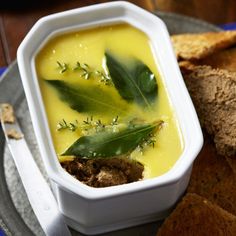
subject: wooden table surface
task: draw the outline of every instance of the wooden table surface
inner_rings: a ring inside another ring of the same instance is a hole
[[[66,10],[109,1],[103,0],[48,0],[49,3],[44,3],[44,1],[32,0],[27,5],[27,0],[3,0],[3,3],[0,3],[0,67],[9,65],[16,57],[16,50],[23,38],[37,20],[41,17],[49,14]],[[206,20],[212,23],[220,24],[230,22],[236,21],[236,0],[167,0],[131,0],[129,1],[149,11],[159,10],[184,14],[192,16]]]

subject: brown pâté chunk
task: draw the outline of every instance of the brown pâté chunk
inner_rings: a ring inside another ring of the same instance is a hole
[[[231,236],[236,235],[236,216],[229,213],[218,206],[210,202],[210,201],[195,194],[187,194],[177,206],[175,210],[171,214],[165,221],[161,228],[160,228],[156,236],[204,236],[215,235],[222,236],[226,235]]]
[[[217,69],[213,69],[209,66],[196,66],[186,63],[188,66],[181,70],[185,80],[188,90],[189,91],[202,125],[207,131],[207,132],[213,136],[217,151],[220,155],[227,156],[236,156],[236,73],[225,70]]]
[[[138,162],[129,159],[124,157],[124,158],[90,159],[80,158],[76,158],[72,161],[61,162],[62,167],[69,173],[83,183],[93,187],[105,187],[124,184],[133,182],[141,180],[143,176],[142,175],[144,169],[143,165]]]
[[[176,55],[178,60],[198,60],[206,57],[218,51],[229,47],[235,44],[236,44],[236,31],[223,31],[221,32],[213,32],[194,34],[185,34],[173,35],[171,38]]]
[[[15,121],[14,111],[13,108],[10,104],[4,103],[2,105],[1,103],[2,114],[2,118],[3,122],[8,123],[14,123]]]
[[[194,162],[191,176],[190,181],[187,192],[191,193],[195,193],[209,200],[213,203],[218,205],[222,208],[235,215],[236,215],[236,176],[226,160],[225,157],[217,155],[215,146],[213,142],[208,135],[204,135],[204,144],[203,148]]]

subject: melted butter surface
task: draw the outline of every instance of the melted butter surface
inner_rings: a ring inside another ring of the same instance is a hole
[[[145,165],[145,169],[144,178],[150,178],[161,175],[169,170],[175,163],[180,156],[183,150],[183,142],[181,133],[178,127],[178,123],[173,112],[167,93],[166,89],[158,71],[152,53],[150,41],[146,35],[132,26],[125,24],[121,24],[65,34],[52,39],[41,49],[36,58],[36,68],[47,116],[52,137],[55,149],[59,159],[64,160],[59,154],[64,152],[70,145],[82,135],[80,131],[71,132],[69,131],[56,131],[57,123],[63,119],[69,122],[74,122],[76,119],[80,123],[91,115],[79,113],[77,111],[70,109],[68,105],[60,100],[55,90],[43,81],[46,79],[56,79],[76,83],[80,83],[86,85],[95,84],[105,90],[108,90],[116,99],[120,100],[119,94],[113,87],[102,85],[96,77],[88,80],[83,79],[72,69],[78,60],[81,63],[85,63],[95,70],[107,69],[104,66],[104,53],[107,49],[116,55],[121,56],[137,58],[145,63],[155,75],[158,85],[158,95],[156,104],[153,112],[144,111],[140,107],[133,105],[132,110],[136,111],[135,115],[148,122],[155,121],[161,119],[165,121],[165,125],[157,134],[155,147],[146,149],[143,154],[134,150],[131,156]],[[67,63],[70,69],[64,73],[60,73],[58,68],[57,61]],[[101,119],[104,123],[109,122],[117,115],[111,112],[111,116],[93,117],[93,119]],[[121,117],[118,120],[126,119]]]

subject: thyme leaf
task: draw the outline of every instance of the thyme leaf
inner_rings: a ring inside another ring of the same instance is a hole
[[[110,74],[106,74],[106,73],[102,71],[97,70],[96,69],[95,74],[100,77],[100,82],[104,83],[106,85],[110,85],[112,84],[112,80],[110,76]]]
[[[63,120],[61,121],[57,124],[57,131],[65,130],[67,129],[73,132],[77,130],[76,129],[78,128],[78,122],[76,119],[74,123],[71,122],[69,123],[66,122],[65,119],[61,119]]]
[[[118,118],[120,117],[116,116],[115,119],[114,117],[111,123],[112,126],[117,125],[118,125]]]
[[[68,128],[68,124],[67,123],[63,118],[62,121],[60,121],[57,125],[57,131],[64,130],[62,129],[67,129]]]
[[[67,71],[69,67],[68,68],[68,64],[64,63],[65,62],[62,63],[58,61],[57,62],[59,70],[60,68],[60,73],[63,73]]]
[[[80,77],[82,77],[87,80],[91,77],[92,73],[93,72],[89,70],[91,70],[88,64],[84,63],[80,63],[78,60],[76,63],[76,65],[73,69],[74,71],[78,70],[77,71],[81,72]]]
[[[84,124],[88,125],[92,125],[93,120],[93,116],[89,117],[87,117],[86,120],[83,121]]]

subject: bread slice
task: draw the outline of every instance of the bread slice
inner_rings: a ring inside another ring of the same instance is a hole
[[[218,236],[223,235],[231,236],[236,235],[236,216],[229,213],[218,206],[211,203],[210,201],[195,194],[187,194],[177,206],[170,216],[166,219],[164,223],[157,233],[157,236],[207,236],[211,235]]]
[[[191,177],[187,192],[191,193],[195,193],[208,199],[219,206],[233,214],[236,214],[236,176],[226,160],[223,156],[217,155],[214,145],[210,139],[206,134],[203,140],[205,140],[203,149],[202,150],[197,158],[194,163]]]
[[[229,47],[236,44],[236,31],[224,31],[220,32],[212,32],[196,34],[187,34],[173,35],[171,38],[178,61],[179,60],[198,60],[206,57],[216,52]]]
[[[213,68],[217,69],[217,68],[221,69],[225,69],[232,72],[236,72],[236,47],[234,47],[218,52],[217,52],[199,61],[198,64],[203,65],[209,65]]]
[[[236,176],[236,157],[235,156],[233,157],[226,157],[226,159],[228,163],[234,172]]]

